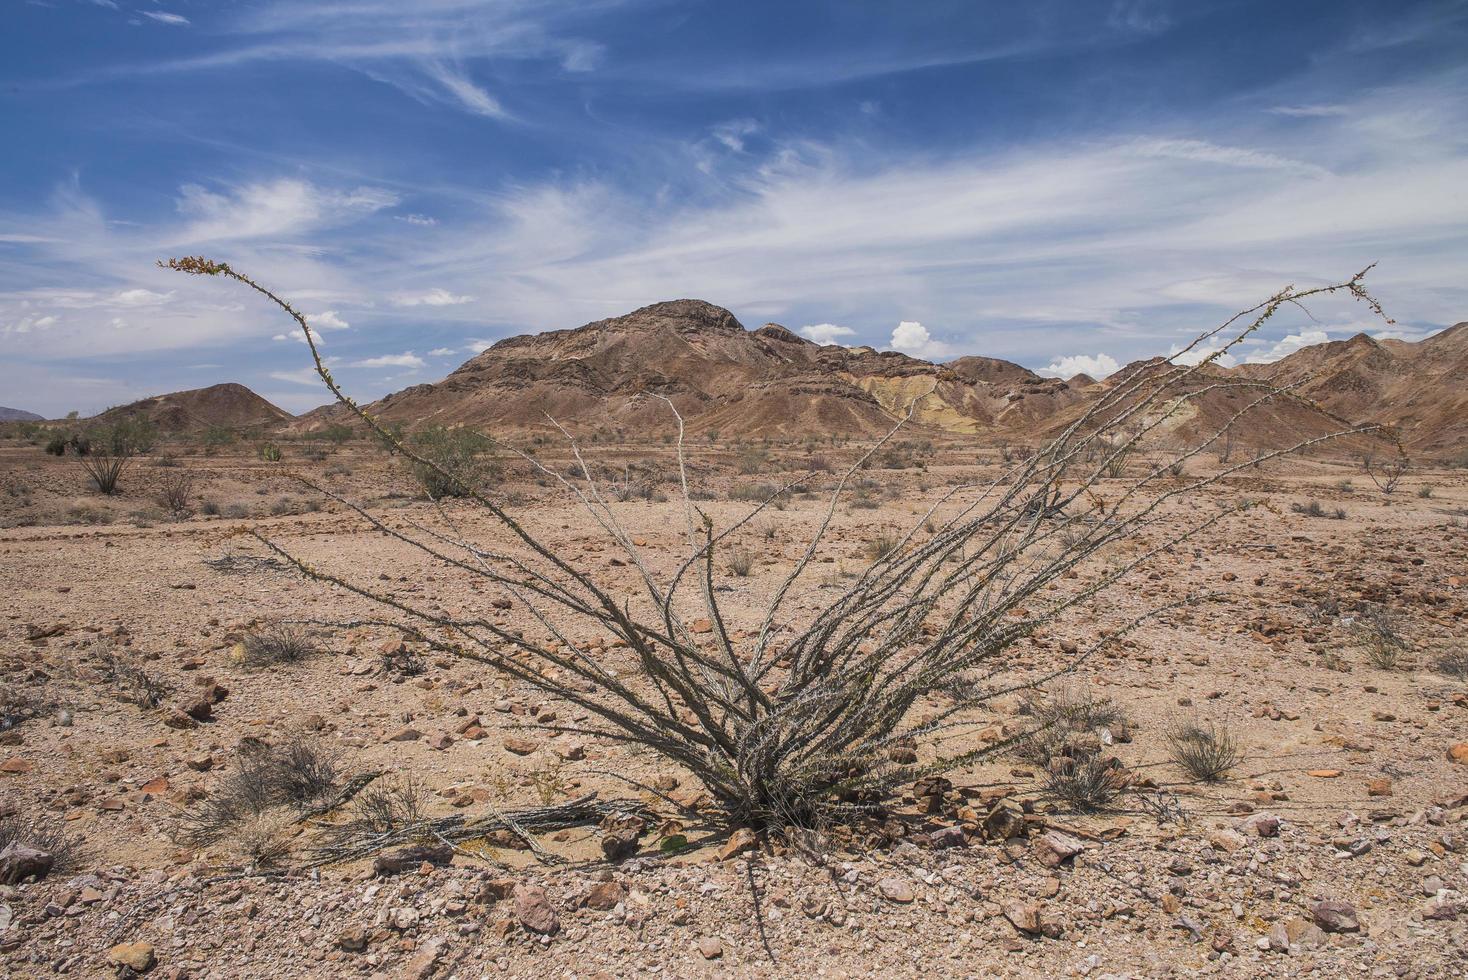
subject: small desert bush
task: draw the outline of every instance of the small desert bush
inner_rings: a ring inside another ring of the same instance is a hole
[[[895,535],[884,532],[868,540],[864,546],[864,554],[869,560],[876,561],[887,557],[898,547],[899,541]]]
[[[59,435],[54,435],[46,443],[44,449],[46,453],[59,457],[64,455],[68,447],[68,441],[66,437]]]
[[[768,450],[762,447],[755,447],[751,446],[742,450],[737,458],[736,465],[737,472],[741,475],[756,475],[764,472],[770,461]]]
[[[764,501],[774,494],[778,488],[770,484],[759,483],[761,484],[737,484],[730,489],[728,498],[732,501],[755,502]]]
[[[485,484],[498,476],[499,470],[495,461],[484,458],[493,448],[493,441],[470,428],[434,426],[419,431],[408,439],[408,444],[420,457],[431,462],[432,466],[415,463],[411,466],[414,477],[433,499],[468,496],[483,489]]]
[[[1114,757],[1106,757],[1096,754],[1057,758],[1043,770],[1043,780],[1047,794],[1078,811],[1093,812],[1108,809],[1129,783],[1126,771]]]
[[[259,450],[259,455],[262,460],[268,462],[279,462],[282,458],[282,450],[277,444],[271,443],[264,443]]]
[[[176,831],[180,840],[192,846],[208,845],[233,837],[240,851],[256,860],[280,857],[284,852],[271,842],[281,838],[280,830],[287,822],[278,811],[299,812],[327,799],[338,783],[339,772],[334,754],[317,741],[294,733],[277,746],[251,739],[242,744],[233,767],[214,783],[205,799],[179,815]]]
[[[1047,691],[1027,691],[1018,706],[1019,715],[1030,719],[1029,731],[1017,743],[1013,753],[1023,761],[1049,769],[1057,758],[1070,755],[1095,754],[1100,748],[1099,730],[1123,727],[1127,722],[1126,712],[1109,697],[1096,695],[1078,684],[1063,683],[1054,685]]]
[[[390,833],[421,822],[424,797],[426,793],[422,783],[410,775],[396,774],[371,783],[353,798],[345,827],[358,833],[374,836]]]
[[[1429,499],[1433,496],[1434,488],[1432,485],[1421,485],[1417,491],[1417,496],[1422,499]]]
[[[77,870],[85,850],[82,838],[69,833],[59,822],[49,818],[23,812],[16,812],[0,819],[0,852],[14,844],[42,851],[52,856],[53,862],[50,875],[64,874]]]
[[[317,644],[309,632],[295,625],[278,623],[268,625],[246,635],[240,642],[240,659],[246,666],[261,667],[285,663],[294,663],[305,659],[317,652]]]
[[[109,644],[103,643],[95,654],[98,675],[103,684],[110,688],[118,699],[146,710],[159,708],[173,691],[173,686],[167,679],[144,668],[137,658],[118,651]]]
[[[1456,646],[1439,654],[1435,661],[1435,666],[1438,672],[1460,680],[1468,680],[1468,646]]]
[[[1178,725],[1167,732],[1170,759],[1197,781],[1210,782],[1221,780],[1244,759],[1242,749],[1236,736],[1228,726],[1211,722],[1204,723],[1190,722]]]
[[[1358,643],[1362,646],[1367,658],[1372,665],[1383,670],[1393,670],[1399,667],[1410,646],[1402,632],[1397,617],[1385,607],[1373,606],[1360,611],[1355,618],[1353,632]]]
[[[1330,518],[1338,520],[1346,519],[1346,511],[1342,508],[1327,509],[1320,501],[1312,499],[1303,505],[1297,502],[1291,504],[1292,512],[1315,518]]]
[[[194,474],[188,470],[182,470],[178,473],[172,474],[164,478],[158,497],[159,504],[166,510],[175,515],[185,514],[189,509],[189,503],[195,488]]]
[[[754,562],[754,554],[747,549],[739,548],[730,553],[728,561],[729,570],[733,574],[740,577],[747,577],[751,572]]]

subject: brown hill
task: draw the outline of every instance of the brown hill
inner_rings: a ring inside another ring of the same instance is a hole
[[[577,328],[506,338],[472,359],[439,383],[413,387],[384,398],[372,408],[386,420],[410,425],[468,423],[506,428],[544,428],[548,415],[568,425],[668,431],[673,419],[661,397],[672,401],[694,432],[723,431],[748,435],[867,435],[886,430],[915,401],[917,423],[953,431],[976,431],[998,425],[1025,425],[1076,399],[1065,382],[1040,378],[1021,366],[989,358],[964,358],[949,365],[937,365],[896,352],[816,344],[775,323],[747,331],[729,311],[696,299],[661,303]]]
[[[1376,340],[1362,333],[1349,339],[1307,347],[1271,364],[1235,367],[1236,374],[1280,384],[1298,384],[1297,391],[1329,411],[1354,422],[1375,422],[1398,427],[1409,453],[1428,456],[1461,458],[1468,453],[1468,322],[1455,325],[1421,341]]]
[[[1099,383],[1082,374],[1065,381],[1043,377],[1012,362],[972,355],[939,365],[893,351],[816,344],[775,323],[747,331],[729,311],[702,301],[687,299],[661,303],[576,328],[505,338],[437,383],[417,385],[383,398],[371,408],[385,420],[407,426],[471,424],[502,432],[546,429],[550,416],[573,430],[604,429],[646,434],[671,431],[674,423],[663,397],[675,404],[693,433],[718,431],[746,436],[870,436],[886,430],[913,405],[917,426],[958,433],[994,432],[1006,438],[1030,439],[1059,431],[1135,368],[1161,369],[1162,360],[1135,363]],[[1416,345],[1358,337],[1303,350],[1274,364],[1207,370],[1196,380],[1200,388],[1225,377],[1284,383],[1311,376],[1294,397],[1273,398],[1253,410],[1250,424],[1238,431],[1237,443],[1250,448],[1280,448],[1366,420],[1402,425],[1419,451],[1437,455],[1463,446],[1468,394],[1468,328],[1461,324]],[[1214,431],[1259,393],[1226,388],[1204,391],[1157,434],[1180,443]],[[309,430],[345,418],[340,409],[326,407],[304,415],[294,425]]]
[[[166,432],[190,432],[217,426],[236,429],[269,427],[291,420],[292,416],[242,385],[235,383],[222,383],[205,388],[175,392],[143,399],[129,404],[109,409],[95,417],[94,421],[106,423],[135,418],[147,420]]]

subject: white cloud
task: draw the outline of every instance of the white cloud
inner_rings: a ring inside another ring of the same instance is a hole
[[[378,356],[356,361],[353,366],[367,368],[401,367],[415,369],[424,367],[426,363],[422,358],[410,352],[400,354]]]
[[[1143,139],[1133,143],[1133,149],[1141,155],[1220,165],[1239,168],[1288,171],[1304,176],[1325,176],[1329,171],[1316,165],[1258,150],[1222,145],[1196,139]]]
[[[395,220],[401,221],[413,225],[426,227],[435,226],[439,224],[438,219],[430,216],[413,213],[405,215],[395,215]]]
[[[162,293],[143,288],[135,288],[117,292],[110,297],[110,302],[115,305],[127,307],[153,306],[168,302],[175,294],[175,290]]]
[[[452,348],[439,347],[429,351],[428,354],[432,357],[445,357],[454,355],[458,352]]]
[[[891,334],[890,348],[915,357],[930,360],[935,360],[953,355],[956,351],[947,344],[934,340],[927,329],[918,321],[901,321]]]
[[[1271,107],[1268,111],[1274,114],[1299,118],[1319,118],[1343,116],[1348,115],[1350,110],[1347,106],[1330,104],[1303,104],[1299,105],[1282,105]]]
[[[339,316],[338,312],[334,310],[325,310],[319,313],[304,315],[309,325],[314,331],[333,330],[342,330],[349,329],[350,324]]]
[[[1188,366],[1195,366],[1221,349],[1224,343],[1215,338],[1184,352],[1181,346],[1174,348],[1169,357],[1173,363]],[[1222,367],[1231,367],[1237,364],[1239,360],[1235,348],[1222,354],[1210,363]]]
[[[176,26],[186,26],[190,24],[188,18],[175,13],[160,11],[153,11],[143,10],[138,12],[148,18],[156,22]]]
[[[412,307],[424,305],[439,307],[467,304],[474,301],[475,297],[470,295],[456,295],[443,288],[434,288],[425,292],[411,293],[398,293],[393,295],[390,301],[393,305],[403,307]]]
[[[492,347],[495,341],[475,339],[470,341],[465,350],[470,353],[477,355]]]
[[[461,107],[476,115],[503,120],[511,118],[498,99],[472,81],[461,68],[441,61],[430,61],[427,65],[428,72]]]
[[[176,244],[182,244],[288,235],[312,228],[328,227],[370,214],[396,204],[399,199],[394,192],[366,186],[342,190],[324,188],[294,178],[282,178],[270,182],[239,185],[220,193],[195,184],[182,186],[177,204],[180,213],[191,219],[192,223],[177,232]]]
[[[1288,335],[1274,344],[1269,350],[1250,354],[1246,359],[1246,363],[1271,363],[1303,348],[1327,342],[1330,338],[1324,329],[1312,329]]]
[[[712,127],[712,134],[714,139],[731,151],[738,153],[745,150],[745,138],[756,133],[760,128],[758,123],[752,119],[745,118],[728,121]]]
[[[1041,375],[1067,379],[1077,374],[1085,374],[1096,380],[1100,380],[1117,371],[1120,366],[1114,357],[1104,353],[1099,353],[1093,356],[1083,354],[1069,355],[1055,359],[1048,366],[1037,371]]]
[[[822,345],[840,344],[840,338],[855,335],[855,331],[850,328],[829,323],[821,323],[801,327],[799,333],[808,339]]]

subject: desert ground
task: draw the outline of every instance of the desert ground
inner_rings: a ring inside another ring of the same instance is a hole
[[[6,716],[0,738],[0,809],[10,842],[31,836],[52,846],[56,866],[38,878],[18,869],[0,889],[0,972],[8,976],[323,977],[1464,976],[1468,959],[1468,471],[1417,465],[1386,495],[1346,456],[1273,461],[1171,502],[1153,542],[1203,509],[1251,505],[1130,576],[1098,613],[1070,616],[1015,646],[1005,675],[1019,685],[1064,667],[1102,628],[1192,595],[1038,691],[1006,694],[916,748],[921,762],[1008,742],[1057,700],[1097,706],[1093,751],[1115,761],[1126,785],[1094,807],[1058,796],[1023,739],[891,801],[887,817],[799,840],[723,829],[695,780],[648,751],[572,732],[587,714],[499,671],[405,642],[368,600],[304,577],[244,531],[252,528],[310,564],[434,610],[538,631],[527,609],[444,569],[296,479],[302,475],[372,510],[390,530],[445,526],[407,471],[365,441],[284,444],[280,462],[263,460],[251,442],[211,447],[171,443],[132,461],[115,496],[95,493],[76,463],[15,436],[0,442],[0,659]],[[810,612],[871,561],[873,542],[904,532],[948,486],[999,472],[997,450],[943,435],[864,471],[858,493],[837,508],[829,543],[792,608]],[[605,854],[614,821],[572,820],[558,829],[505,826],[474,839],[420,840],[418,849],[329,846],[330,830],[357,819],[371,787],[389,787],[430,819],[473,821],[593,799],[636,803],[647,818],[629,853]],[[333,793],[372,773],[368,788],[319,813],[278,808],[205,839],[189,831],[260,745],[305,745],[329,763]],[[761,604],[795,562],[826,510],[825,497],[804,491],[759,514],[732,541],[749,566],[717,579],[737,639],[758,627]],[[750,509],[751,487],[795,480],[817,454],[845,465],[859,446],[771,443],[752,452],[728,436],[689,449],[699,508],[724,528]],[[507,460],[496,489],[534,532],[616,590],[636,592],[635,572],[582,508],[519,461]],[[612,505],[656,571],[666,575],[688,552],[667,443],[587,445],[607,473],[648,473],[648,492]],[[1237,742],[1237,755],[1218,780],[1197,779],[1177,763],[1169,735],[1192,723]],[[272,663],[250,642],[291,621],[309,649]],[[445,507],[467,537],[497,543],[506,532],[463,501]],[[590,634],[571,639],[618,670],[636,671],[626,651]],[[195,481],[176,511],[160,499],[183,472]],[[536,450],[562,471],[571,458],[553,437]],[[1362,627],[1370,611],[1391,625],[1388,644]],[[1204,456],[1178,482],[1218,467]]]

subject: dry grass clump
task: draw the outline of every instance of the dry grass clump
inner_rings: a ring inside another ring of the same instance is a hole
[[[1403,665],[1403,659],[1411,646],[1402,634],[1397,617],[1387,608],[1380,606],[1371,606],[1358,613],[1352,627],[1355,637],[1372,665],[1383,670],[1395,670]]]
[[[1096,812],[1108,809],[1131,782],[1125,769],[1115,757],[1104,757],[1098,753],[1075,758],[1061,757],[1054,760],[1043,771],[1044,786],[1049,795],[1075,810],[1083,812]]]
[[[1468,646],[1458,646],[1444,651],[1436,657],[1435,666],[1438,672],[1459,680],[1468,680]]]
[[[335,754],[314,739],[293,734],[279,747],[254,740],[242,742],[234,767],[214,784],[208,797],[179,816],[175,833],[181,842],[195,847],[227,842],[239,853],[256,864],[277,861],[290,852],[286,840],[300,812],[329,798],[338,785],[340,775]]]
[[[245,636],[240,644],[242,662],[248,666],[259,667],[299,662],[315,654],[319,650],[314,638],[307,630],[289,624],[278,623],[267,625]]]
[[[1210,721],[1206,723],[1191,722],[1178,725],[1168,731],[1169,754],[1172,761],[1198,781],[1213,782],[1221,780],[1244,759],[1242,747],[1232,730],[1226,726]]]
[[[729,572],[739,577],[746,577],[751,573],[754,562],[754,555],[749,549],[741,548],[731,552],[728,561]]]
[[[884,532],[870,539],[865,543],[863,551],[869,560],[876,561],[887,557],[897,549],[900,543],[896,535]]]
[[[339,829],[343,836],[375,837],[396,832],[423,823],[423,808],[426,790],[423,784],[410,774],[395,774],[369,784],[354,797],[350,804],[348,820]]]
[[[1032,720],[1032,727],[1013,749],[1015,756],[1041,769],[1047,793],[1074,809],[1088,812],[1107,809],[1129,783],[1125,769],[1116,757],[1103,754],[1103,730],[1122,729],[1128,724],[1124,710],[1108,697],[1098,696],[1075,684],[1056,684],[1047,691],[1029,691],[1022,697],[1018,713]]]
[[[1291,512],[1314,518],[1329,518],[1343,521],[1347,516],[1346,511],[1342,508],[1327,509],[1320,501],[1312,499],[1303,505],[1297,502],[1291,504]]]
[[[195,477],[191,471],[183,469],[164,478],[158,497],[159,505],[174,515],[181,515],[188,512],[195,487]]]
[[[159,708],[173,691],[173,685],[165,678],[149,671],[134,657],[118,651],[109,643],[103,643],[94,655],[99,677],[103,684],[110,688],[118,699],[146,710]]]
[[[62,874],[77,870],[85,853],[84,841],[81,837],[68,833],[64,826],[59,822],[47,817],[24,812],[15,812],[0,819],[0,852],[14,844],[42,851],[51,855],[53,859],[51,874]]]

